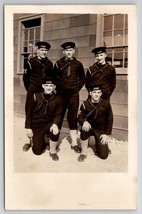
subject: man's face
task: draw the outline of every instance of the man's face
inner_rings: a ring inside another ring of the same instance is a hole
[[[42,84],[43,90],[44,88],[44,93],[46,94],[50,94],[49,95],[53,93],[55,89],[55,85],[51,83],[47,83],[49,84]]]
[[[94,90],[90,92],[91,99],[94,103],[95,102],[99,101],[102,94],[102,92],[99,88],[98,90]]]
[[[48,49],[44,48],[40,48],[37,50],[37,54],[39,58],[43,59],[47,57],[48,55]]]
[[[65,49],[63,52],[63,53],[67,59],[71,59],[73,56],[75,52],[75,49],[73,48],[67,48],[69,49]]]
[[[99,53],[95,55],[95,56],[97,63],[102,65],[106,63],[106,58],[107,54],[103,52],[104,53]]]

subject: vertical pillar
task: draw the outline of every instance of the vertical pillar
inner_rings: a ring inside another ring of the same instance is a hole
[[[96,47],[103,46],[104,45],[103,42],[103,15],[101,14],[97,14],[97,18],[96,33]]]

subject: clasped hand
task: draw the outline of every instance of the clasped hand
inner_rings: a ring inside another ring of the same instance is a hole
[[[91,126],[89,122],[87,121],[86,120],[83,124],[82,129],[83,130],[88,132],[91,128]]]
[[[50,132],[51,132],[55,135],[57,135],[59,132],[58,126],[55,124],[53,124],[50,128]]]
[[[102,134],[100,137],[101,139],[101,143],[104,145],[108,143],[108,138],[109,138],[106,134]]]
[[[26,133],[28,138],[32,138],[33,137],[33,133],[32,129],[26,129]]]

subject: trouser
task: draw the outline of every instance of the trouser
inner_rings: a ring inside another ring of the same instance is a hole
[[[106,159],[108,156],[109,152],[108,143],[104,144],[101,143],[101,142],[100,136],[105,133],[101,130],[96,130],[92,128],[92,129],[88,131],[88,132],[81,129],[81,134],[80,134],[82,149],[82,154],[86,154],[85,155],[87,154],[88,141],[86,141],[90,138],[89,137],[93,135],[95,138],[96,142],[95,147],[96,145],[96,154],[102,159]]]
[[[57,141],[59,140],[59,133],[56,135],[54,135],[51,131],[50,133],[50,128],[52,125],[50,122],[49,124],[44,127],[43,127],[39,129],[35,128],[34,130],[33,128],[33,145],[32,149],[34,154],[39,155],[41,155],[44,151],[46,148],[45,138],[45,134],[49,136],[50,140],[51,145],[50,143],[51,148],[49,149],[53,150],[50,152],[53,153],[53,151],[57,145]]]
[[[77,116],[79,104],[79,92],[73,93],[69,92],[71,93],[60,93],[60,94],[62,101],[62,120],[59,126],[60,128],[61,129],[63,121],[66,111],[67,111],[67,119],[69,126],[70,130],[77,130]]]

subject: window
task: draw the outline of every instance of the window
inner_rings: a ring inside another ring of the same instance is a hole
[[[107,59],[109,63],[118,68],[127,68],[128,66],[128,15],[126,14],[105,14],[104,17],[104,29],[103,34],[104,44],[106,45],[107,49],[108,56]]]
[[[32,19],[24,21],[21,22],[22,29],[21,44],[21,56],[22,58],[20,67],[22,67],[21,71],[22,70],[26,69],[25,68],[26,63],[29,58],[35,56],[36,54],[35,44],[39,41],[40,41],[41,33],[41,18],[34,18],[36,19]]]

